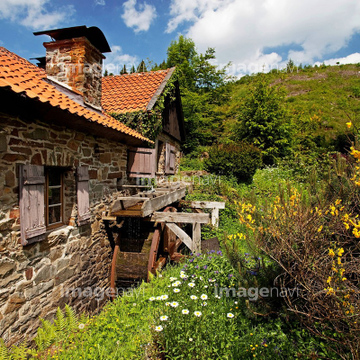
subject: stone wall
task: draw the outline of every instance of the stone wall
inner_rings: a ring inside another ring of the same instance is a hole
[[[74,90],[80,91],[83,95],[85,102],[99,108],[101,107],[101,91],[102,69],[102,60],[105,58],[100,51],[93,46],[85,37],[71,39],[44,43],[46,50],[46,74],[60,82],[69,86]]]
[[[0,336],[9,344],[17,342],[26,336],[30,338],[34,335],[39,324],[39,316],[48,319],[53,317],[57,307],[68,303],[79,311],[96,312],[106,299],[96,298],[96,294],[87,291],[86,297],[73,293],[67,296],[66,290],[75,288],[88,289],[104,288],[108,287],[108,278],[111,260],[111,248],[101,221],[102,212],[107,210],[114,197],[120,194],[116,185],[125,177],[127,153],[125,145],[64,128],[39,122],[27,122],[16,118],[10,118],[0,112],[0,307]],[[22,246],[20,236],[18,164],[29,164],[64,167],[65,175],[65,224],[59,228],[49,231],[45,240],[31,245]],[[81,165],[89,165],[89,173],[91,220],[90,224],[79,227],[75,223],[77,213],[75,168]]]

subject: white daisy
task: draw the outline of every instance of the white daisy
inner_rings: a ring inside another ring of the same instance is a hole
[[[191,282],[192,283],[188,283],[188,286],[192,288],[195,287],[195,283]]]
[[[227,313],[227,318],[233,318],[234,316],[235,315],[231,313]]]
[[[202,314],[203,313],[199,311],[195,311],[194,314],[196,317],[200,317]]]
[[[155,297],[151,297],[150,296],[149,301],[155,301]]]
[[[163,327],[160,325],[155,327],[155,331],[160,332],[163,330]]]
[[[208,298],[209,297],[205,294],[202,294],[201,297],[202,300],[207,300]]]
[[[167,321],[168,320],[168,316],[164,315],[160,317],[160,321]]]
[[[178,302],[174,301],[175,302],[170,303],[170,306],[175,308],[179,305]]]
[[[167,300],[168,299],[168,295],[164,294],[166,295],[161,295],[161,300]]]
[[[85,328],[85,325],[82,323],[80,323],[78,327],[79,327],[80,330]]]
[[[180,289],[176,288],[172,291],[174,291],[174,293],[179,293],[180,291]]]
[[[196,295],[192,295],[189,297],[193,300],[197,300],[197,296]]]
[[[189,310],[187,309],[183,309],[182,312],[182,314],[186,314],[185,315],[189,314]]]
[[[174,277],[170,277],[169,281],[170,279],[170,282],[176,281],[178,279]]]

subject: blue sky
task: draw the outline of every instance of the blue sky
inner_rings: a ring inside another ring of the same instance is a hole
[[[166,50],[172,40],[178,39],[179,33],[194,39],[199,52],[204,52],[208,46],[216,49],[217,62],[221,67],[231,61],[230,74],[237,75],[280,67],[284,67],[290,57],[298,64],[330,63],[360,63],[360,1],[356,0],[257,0],[90,0],[71,1],[67,0],[0,0],[0,45],[26,58],[42,56],[46,53],[41,43],[49,40],[47,36],[34,37],[32,31],[82,25],[97,26],[103,31],[113,51],[106,55],[105,67],[116,73],[125,64],[129,67],[147,58],[158,63],[166,58]]]

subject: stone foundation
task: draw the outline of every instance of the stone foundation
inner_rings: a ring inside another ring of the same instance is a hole
[[[28,122],[15,118],[10,118],[0,112],[0,281],[0,335],[7,344],[16,343],[26,337],[30,339],[35,335],[39,323],[39,318],[52,319],[58,306],[62,307],[67,303],[79,311],[97,312],[106,299],[99,298],[94,292],[96,288],[107,288],[111,257],[111,248],[101,220],[102,213],[107,209],[115,197],[121,194],[116,186],[126,175],[127,149],[125,145],[64,128],[39,122]],[[65,193],[64,224],[56,229],[49,230],[45,240],[26,246],[21,245],[20,234],[18,164],[28,164],[63,167],[65,171],[64,182]],[[89,224],[78,227],[76,223],[77,208],[76,203],[76,185],[75,168],[82,165],[89,165],[89,175],[91,219]],[[67,293],[67,289],[93,289],[82,296],[75,292]]]

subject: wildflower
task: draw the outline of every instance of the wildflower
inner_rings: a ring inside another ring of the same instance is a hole
[[[352,125],[352,124],[351,120],[350,122],[347,122],[346,125],[348,129],[350,129]]]
[[[161,296],[157,296],[156,299],[157,300],[161,300],[162,299]]]
[[[341,257],[343,255],[344,251],[343,247],[342,249],[341,247],[338,251],[338,256]]]
[[[165,304],[166,306],[170,306],[170,302],[166,302]]]
[[[79,326],[78,326],[80,330],[84,329],[85,327],[86,326],[82,323],[80,323]]]
[[[185,315],[189,314],[189,310],[187,309],[183,309],[182,312],[182,314],[186,314]]]
[[[149,301],[155,301],[155,297],[151,297],[150,296]]]
[[[170,306],[175,308],[179,305],[178,302],[174,301],[175,302],[170,303]]]
[[[322,225],[318,228],[317,232],[320,233],[322,231],[323,227],[323,225]]]
[[[203,306],[207,306],[207,302],[204,302],[200,305]]]
[[[160,317],[160,321],[167,321],[168,320],[168,316],[164,315]]]
[[[174,293],[179,293],[180,291],[180,289],[176,288],[172,291],[174,291]]]
[[[209,297],[205,294],[202,294],[201,297],[202,300],[207,300],[208,298]]]
[[[203,314],[199,311],[195,311],[194,314],[196,317],[199,317]]]
[[[327,280],[327,283],[330,283],[332,279],[330,275]]]
[[[170,277],[169,281],[170,279],[170,282],[173,282],[177,280],[178,279],[174,277]]]
[[[161,295],[161,300],[167,300],[168,299],[168,295],[164,294],[166,295]]]
[[[156,326],[155,329],[155,331],[160,332],[164,329],[163,328],[160,324],[160,326]]]
[[[335,255],[334,251],[332,250],[334,249],[329,249],[329,256],[334,257]]]
[[[133,306],[136,306],[136,303],[133,303]]]
[[[191,338],[189,338],[189,341],[192,342],[194,340]]]
[[[196,295],[192,295],[189,297],[193,300],[197,300],[197,296]]]
[[[180,278],[185,279],[187,279],[187,275],[183,274],[180,274]]]
[[[195,283],[191,282],[192,283],[188,283],[188,286],[192,288],[195,287]]]
[[[204,265],[203,268],[205,271],[207,269],[207,265]]]
[[[346,281],[348,279],[344,277],[343,276],[342,281]]]
[[[182,283],[179,281],[177,281],[171,284],[173,285],[171,286],[176,287],[178,286]]]
[[[338,257],[337,261],[338,265],[339,265],[343,264],[341,262],[341,257]]]

